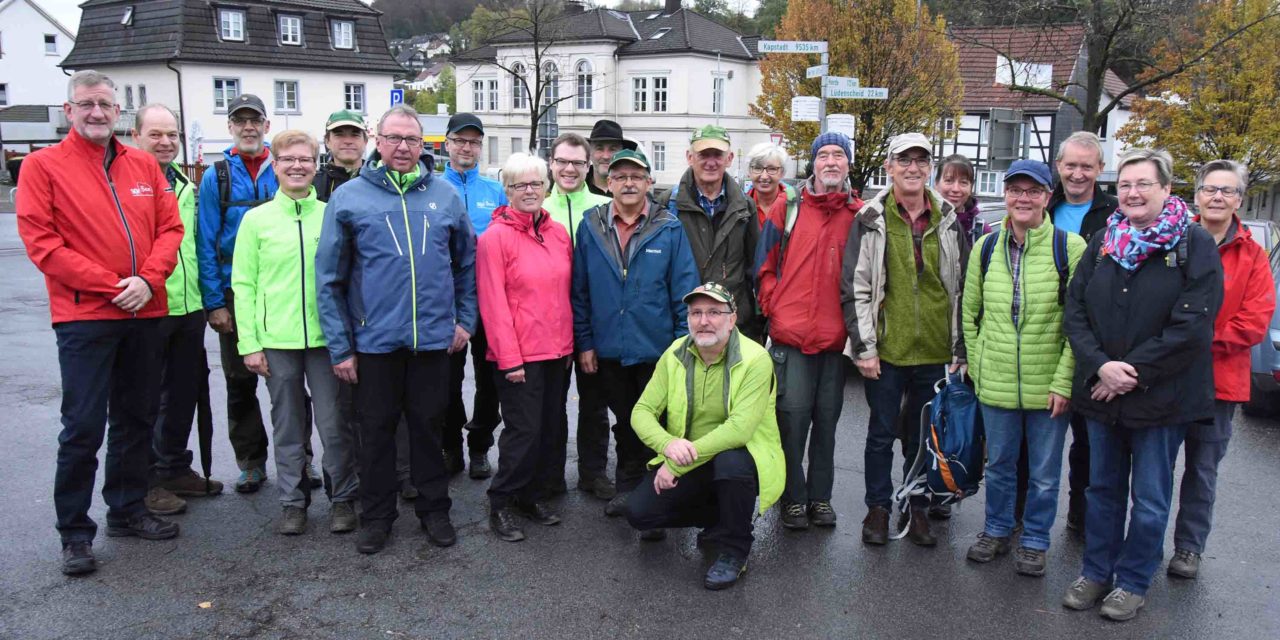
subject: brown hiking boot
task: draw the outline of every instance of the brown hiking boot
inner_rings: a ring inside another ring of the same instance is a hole
[[[910,541],[919,546],[926,546],[931,547],[936,545],[937,541],[931,532],[930,522],[927,516],[927,507],[910,507],[910,522],[907,537]]]
[[[160,486],[177,496],[186,497],[200,497],[220,494],[223,490],[223,483],[216,480],[206,479],[198,475],[195,471],[189,469],[183,474],[170,478],[160,480]]]
[[[149,489],[144,499],[145,506],[153,515],[173,515],[185,512],[186,508],[186,501],[161,487],[156,486]]]
[[[872,506],[863,522],[862,540],[865,544],[878,545],[885,545],[888,541],[889,510],[881,506]]]

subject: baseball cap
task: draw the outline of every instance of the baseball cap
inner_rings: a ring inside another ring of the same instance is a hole
[[[331,113],[326,122],[325,130],[330,131],[343,126],[349,126],[357,128],[363,131],[366,127],[363,117],[360,114],[353,111],[344,109]]]
[[[1047,187],[1051,185],[1051,174],[1048,165],[1042,162],[1026,159],[1021,159],[1013,162],[1006,172],[1004,179],[1006,183],[1012,179],[1019,176],[1025,176],[1033,180],[1039,184]]]
[[[892,155],[897,155],[913,148],[919,148],[927,153],[932,154],[933,149],[931,143],[922,133],[907,133],[894,137],[890,143],[888,151]]]
[[[730,150],[730,138],[726,130],[722,127],[714,125],[707,125],[694,132],[690,139],[691,149],[695,154],[705,149],[712,148],[719,149],[726,152]]]
[[[723,286],[717,283],[712,282],[708,282],[694,289],[683,296],[682,301],[687,304],[690,304],[692,300],[698,296],[705,296],[714,300],[728,304],[731,311],[736,312],[736,306],[732,294]]]
[[[647,172],[650,170],[650,165],[645,155],[641,152],[637,150],[624,149],[617,152],[613,155],[609,165],[610,169],[620,163],[627,162],[635,164],[641,167]]]
[[[240,94],[233,99],[230,104],[227,112],[229,117],[236,112],[243,109],[249,109],[263,116],[266,115],[264,103],[256,95],[250,94]]]
[[[469,113],[457,113],[450,118],[447,124],[447,133],[452,134],[466,128],[475,128],[480,134],[484,135],[484,129],[482,121],[476,115]]]

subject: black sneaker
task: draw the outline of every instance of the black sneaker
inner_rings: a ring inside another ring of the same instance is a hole
[[[708,570],[704,578],[704,588],[711,590],[720,590],[725,589],[735,584],[746,570],[746,562],[726,553],[721,553],[713,564]]]
[[[421,521],[422,528],[426,531],[428,539],[432,544],[441,547],[449,547],[456,543],[456,532],[451,522],[448,511],[428,513]]]
[[[110,537],[125,537],[134,536],[149,540],[163,540],[172,538],[178,535],[180,528],[178,524],[161,519],[149,513],[144,513],[132,518],[123,524],[107,524],[106,535]]]
[[[470,460],[470,468],[468,474],[471,479],[479,480],[488,478],[492,475],[493,471],[486,454],[472,454]]]
[[[509,507],[518,515],[527,518],[538,524],[548,526],[559,524],[561,519],[546,503],[540,502],[535,502],[528,504],[516,501]]]
[[[605,516],[614,517],[625,515],[628,495],[628,493],[623,492],[619,492],[607,503],[604,510]]]
[[[97,565],[89,542],[69,542],[62,547],[62,572],[66,575],[83,575],[96,571]]]
[[[611,500],[618,494],[613,483],[606,478],[600,476],[591,478],[580,478],[578,485],[579,489],[590,493],[595,497],[602,500]]]
[[[788,529],[797,530],[803,530],[809,527],[809,519],[804,505],[797,503],[783,503],[781,506],[781,521],[783,526]]]
[[[516,518],[515,514],[507,508],[491,511],[489,518],[489,526],[492,532],[501,539],[508,542],[517,542],[525,539],[525,535]]]
[[[356,547],[358,552],[364,554],[375,554],[383,550],[387,543],[389,535],[388,529],[384,526],[380,524],[370,524],[363,527],[359,530]]]
[[[833,509],[829,501],[813,501],[808,504],[807,515],[809,520],[813,525],[823,527],[835,527],[837,520],[837,514]]]

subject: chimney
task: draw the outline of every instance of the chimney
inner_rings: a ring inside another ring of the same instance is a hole
[[[663,13],[665,15],[671,15],[677,12],[681,9],[682,0],[665,0],[665,7]]]
[[[585,13],[586,8],[584,2],[581,0],[565,0],[563,12],[566,15],[572,15]]]

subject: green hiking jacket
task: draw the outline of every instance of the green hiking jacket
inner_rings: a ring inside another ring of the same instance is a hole
[[[773,361],[764,348],[734,329],[722,359],[727,372],[720,395],[728,417],[721,425],[692,442],[699,456],[691,465],[679,466],[661,453],[671,441],[685,436],[692,417],[689,413],[689,396],[704,397],[704,389],[695,389],[694,367],[699,356],[689,336],[679,337],[662,355],[649,382],[632,412],[632,427],[641,441],[658,455],[648,463],[651,468],[665,463],[676,477],[680,477],[712,459],[721,452],[745,446],[755,462],[759,486],[759,510],[762,514],[780,497],[785,483],[785,464],[776,417],[776,390]],[[658,418],[666,412],[665,426]]]
[[[610,202],[612,198],[592,193],[585,185],[577,191],[569,193],[562,192],[558,185],[553,185],[552,191],[543,203],[543,209],[551,215],[552,219],[564,225],[569,234],[571,244],[576,245],[576,235],[583,218],[584,213],[598,205]]]
[[[1028,231],[1020,272],[1020,308],[1018,326],[1014,326],[1012,316],[1013,290],[1012,269],[1007,248],[1008,236],[1002,230],[992,255],[985,280],[981,274],[981,250],[984,239],[975,243],[968,265],[962,308],[962,321],[970,375],[974,381],[979,400],[985,404],[1003,409],[1046,410],[1050,391],[1068,399],[1071,395],[1074,357],[1062,328],[1063,310],[1058,299],[1059,277],[1053,256],[1053,226],[1046,216],[1044,224]],[[1085,241],[1077,234],[1067,234],[1069,275],[1073,274],[1085,248]],[[976,318],[982,309],[980,327]]]
[[[196,217],[197,205],[195,195],[195,186],[181,170],[179,165],[175,162],[170,165],[177,173],[178,179],[173,186],[184,231],[183,238],[179,247],[177,261],[174,271],[166,281],[166,291],[170,316],[181,316],[203,310],[203,304],[199,287],[199,274],[195,247]]]
[[[238,351],[243,356],[265,349],[303,349],[327,346],[320,326],[316,294],[315,259],[325,208],[312,187],[307,197],[301,200],[291,199],[281,188],[272,200],[252,209],[245,214],[238,233],[232,268],[232,286],[235,297],[235,320],[239,336]]]

